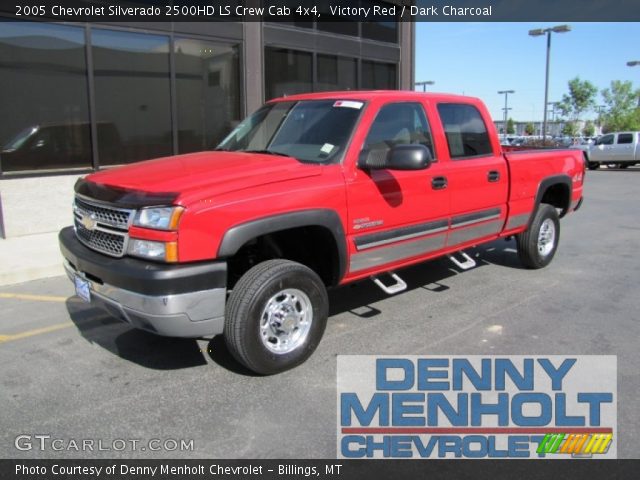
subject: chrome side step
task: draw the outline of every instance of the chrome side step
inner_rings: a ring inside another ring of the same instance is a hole
[[[371,278],[376,285],[382,290],[389,295],[392,295],[398,293],[407,289],[407,285],[396,273],[389,272],[389,274],[396,283],[392,285],[387,285],[382,282],[377,276],[372,276]]]
[[[455,254],[447,255],[450,261],[456,265],[456,266],[462,270],[468,270],[476,266],[476,261],[463,251],[460,251]],[[458,255],[462,257],[463,261],[461,261],[454,255]]]

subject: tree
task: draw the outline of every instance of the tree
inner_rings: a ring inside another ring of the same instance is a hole
[[[607,108],[602,117],[603,129],[604,132],[631,130],[640,130],[640,108],[637,102],[640,95],[640,90],[633,90],[632,82],[615,80],[611,82],[610,88],[603,89],[601,93]]]
[[[569,120],[571,121],[566,121],[562,130],[563,135],[573,137],[577,136],[578,132],[578,125],[576,122]]]
[[[528,135],[533,135],[535,132],[535,128],[534,124],[530,122],[525,127],[525,133]]]
[[[506,131],[507,134],[514,134],[515,132],[515,127],[514,122],[512,118],[509,118],[507,122],[507,126]]]
[[[595,135],[595,126],[593,121],[592,120],[588,120],[585,124],[585,125],[582,131],[582,134],[587,137],[591,137]]]
[[[569,93],[563,95],[562,99],[558,104],[558,108],[562,116],[567,117],[572,121],[574,125],[578,123],[582,114],[592,109],[595,105],[595,101],[598,91],[595,85],[588,81],[583,81],[576,77],[568,82]]]

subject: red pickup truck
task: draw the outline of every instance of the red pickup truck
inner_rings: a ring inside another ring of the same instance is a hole
[[[396,293],[407,287],[395,270],[446,254],[463,269],[474,264],[462,249],[503,237],[516,236],[519,256],[527,268],[542,268],[552,260],[559,241],[559,219],[581,205],[585,167],[581,151],[569,150],[503,152],[489,114],[480,100],[462,96],[395,91],[307,93],[273,100],[238,125],[215,150],[157,159],[92,174],[76,182],[73,226],[61,230],[59,238],[68,276],[75,284],[77,294],[137,328],[167,336],[200,337],[222,334],[235,359],[259,374],[271,374],[292,368],[308,358],[321,340],[328,316],[328,288],[371,277],[386,293]]]

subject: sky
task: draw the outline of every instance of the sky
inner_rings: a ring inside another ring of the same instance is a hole
[[[466,22],[446,23],[418,22],[416,26],[416,81],[434,81],[435,85],[427,86],[427,91],[463,94],[479,97],[486,103],[493,118],[499,120],[503,118],[504,96],[496,93],[500,90],[516,90],[508,96],[509,116],[517,121],[541,121],[543,116],[546,54],[546,36],[532,37],[527,34],[530,29],[551,27],[560,23],[470,23]],[[640,59],[640,23],[570,23],[572,32],[552,34],[549,91],[549,102],[561,100],[562,95],[568,92],[568,81],[577,76],[594,84],[599,91],[608,86],[612,80],[628,80],[633,82],[635,88],[640,88],[640,66],[628,67],[626,62]],[[595,118],[596,114],[592,111],[584,118]],[[602,104],[602,98],[598,95],[597,103]]]

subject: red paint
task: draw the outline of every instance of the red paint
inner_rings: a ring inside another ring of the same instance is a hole
[[[445,94],[426,94],[404,91],[354,92],[350,91],[297,95],[273,101],[288,101],[318,99],[354,100],[366,103],[342,164],[324,165],[304,164],[292,159],[268,155],[233,152],[202,152],[148,161],[89,175],[86,180],[107,185],[152,192],[180,192],[176,203],[185,207],[177,235],[180,262],[202,261],[215,258],[223,235],[232,227],[253,220],[288,212],[310,209],[331,209],[339,214],[346,236],[348,255],[357,252],[353,239],[357,235],[372,233],[495,208],[500,209],[501,232],[425,254],[354,273],[347,272],[342,283],[428,259],[478,243],[523,231],[525,226],[505,231],[504,227],[511,216],[532,213],[538,185],[545,178],[563,173],[571,178],[583,172],[582,152],[575,150],[554,150],[511,153],[503,151],[486,107],[479,99]],[[367,132],[379,109],[387,102],[418,102],[423,105],[431,128],[437,161],[427,169],[419,171],[398,171],[382,170],[366,172],[357,168],[356,163]],[[450,160],[445,134],[438,115],[437,103],[463,103],[473,105],[479,110],[490,135],[493,154],[478,159]],[[132,228],[131,236],[152,239],[174,239],[164,232],[152,233],[146,229]],[[446,190],[432,190],[431,181],[434,176],[447,176],[449,184]],[[360,230],[354,229],[355,219],[381,220],[380,225]],[[573,181],[571,199],[575,201],[581,198],[583,181]],[[487,171],[499,171],[500,181],[493,183],[487,182]]]

